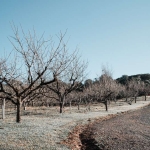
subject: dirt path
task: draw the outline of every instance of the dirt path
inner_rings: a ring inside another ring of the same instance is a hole
[[[89,132],[93,122],[98,121],[98,122],[101,121],[107,120],[116,116],[121,115],[127,113],[131,113],[136,110],[144,107],[150,104],[150,103],[149,99],[148,101],[139,101],[136,103],[131,104],[133,105],[129,105],[125,103],[122,105],[120,105],[120,103],[113,105],[115,106],[109,107],[109,111],[107,112],[103,110],[104,111],[100,110],[102,111],[97,115],[96,116],[97,112],[89,112],[89,114],[85,117],[84,118],[84,123],[81,124],[81,123],[74,128],[73,132],[69,134],[68,138],[64,143],[70,147],[70,149],[77,150],[84,149],[84,142],[87,142],[92,144],[92,149],[90,150],[93,150],[94,146],[96,149],[95,139],[91,139],[91,134],[94,134],[91,132]],[[83,135],[82,133],[85,131],[85,132]],[[90,139],[87,138],[89,137]],[[88,119],[87,117],[88,115]],[[88,132],[86,132],[87,130]],[[86,141],[85,139],[86,137]],[[83,136],[85,137],[82,137]]]
[[[80,136],[82,142],[82,146],[81,149],[84,150],[149,150],[150,148],[150,104],[149,106],[142,108],[144,109],[137,110],[133,112],[128,113],[115,116],[110,119],[103,121],[97,121],[93,124],[89,126],[84,130]]]

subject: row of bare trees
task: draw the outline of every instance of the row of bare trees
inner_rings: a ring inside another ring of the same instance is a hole
[[[45,40],[43,35],[38,38],[35,32],[31,33],[25,34],[23,30],[20,30],[14,26],[13,27],[14,36],[9,39],[13,47],[13,52],[6,58],[1,58],[0,65],[0,98],[5,100],[10,101],[17,107],[16,122],[21,122],[21,106],[31,102],[36,103],[40,101],[58,102],[60,106],[60,113],[62,113],[64,105],[66,102],[70,103],[75,102],[78,106],[78,110],[80,107],[80,105],[83,101],[87,106],[90,111],[90,106],[93,101],[99,102],[104,104],[107,112],[108,108],[108,102],[112,101],[116,101],[117,97],[126,97],[127,102],[129,97],[135,97],[135,103],[136,101],[136,97],[141,93],[145,95],[145,99],[146,101],[146,96],[149,92],[149,82],[145,83],[137,79],[133,79],[127,82],[126,85],[122,85],[112,78],[112,76],[108,69],[104,67],[102,69],[102,75],[94,81],[90,80],[86,80],[84,84],[83,83],[85,77],[85,73],[87,65],[79,56],[77,49],[70,54],[65,41],[64,43],[65,34],[60,33],[57,37],[58,41],[57,45],[52,39]]]
[[[131,80],[127,81],[127,82],[124,87],[124,97],[126,97],[126,100],[127,102],[130,97],[134,97],[134,98],[135,104],[137,100],[137,96],[142,95],[146,96],[145,97],[145,101],[147,96],[150,92],[150,84],[146,82],[141,81],[140,78],[132,78]],[[131,102],[130,103],[131,105]]]

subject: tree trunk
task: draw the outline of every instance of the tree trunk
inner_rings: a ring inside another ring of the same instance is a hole
[[[19,100],[21,99],[17,100],[17,109],[16,122],[19,123],[21,122],[21,100]]]
[[[24,100],[23,105],[25,111],[26,109],[26,102]]]
[[[3,99],[2,110],[2,119],[5,119],[5,99]]]
[[[146,92],[145,95],[145,102],[147,100],[146,97]]]
[[[135,104],[137,100],[137,96],[135,96]]]
[[[34,107],[34,101],[32,101],[32,107]]]
[[[79,98],[79,102],[77,102],[78,108],[78,110],[80,110],[80,106],[81,98]]]
[[[88,107],[89,112],[91,110],[90,105],[91,107],[91,102],[89,102]]]
[[[107,100],[104,102],[106,111],[108,111],[108,107]]]
[[[70,114],[72,111],[72,105],[70,100]]]
[[[63,111],[63,105],[61,101],[60,103],[60,113],[64,112]]]
[[[61,96],[60,99],[60,113],[63,113],[63,109],[65,100],[65,96]]]
[[[128,98],[127,96],[126,99],[126,103],[128,99]]]
[[[26,110],[26,106],[24,106],[24,110]]]
[[[80,110],[80,104],[78,102],[77,106],[78,104],[78,110]]]

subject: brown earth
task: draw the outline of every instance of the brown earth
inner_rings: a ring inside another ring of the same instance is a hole
[[[81,145],[81,150],[150,150],[150,105],[148,106],[143,108],[139,110],[129,112],[122,114],[114,115],[108,119],[98,120],[93,123],[88,125],[83,131],[80,135]]]

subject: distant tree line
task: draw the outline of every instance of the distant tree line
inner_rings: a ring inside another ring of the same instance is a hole
[[[126,83],[134,78],[135,79],[137,79],[145,83],[148,81],[150,81],[150,74],[148,73],[146,74],[140,74],[128,76],[129,75],[122,75],[121,77],[116,79],[118,83],[125,85],[126,85]]]

